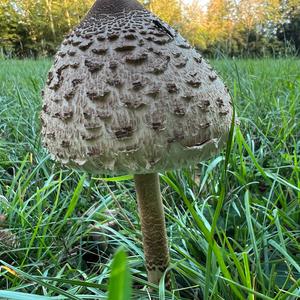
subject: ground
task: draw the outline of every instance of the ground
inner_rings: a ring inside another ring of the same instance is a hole
[[[235,128],[232,148],[211,159],[188,169],[160,175],[170,241],[174,294],[160,290],[162,299],[299,299],[300,295],[300,78],[300,60],[295,58],[281,59],[247,60],[215,60],[211,62],[222,76],[229,88],[235,103],[240,125]],[[148,299],[147,293],[141,289],[146,279],[141,241],[140,226],[137,213],[133,183],[130,176],[105,180],[97,178],[54,164],[41,144],[39,113],[41,109],[41,92],[51,60],[0,60],[0,231],[5,238],[0,239],[0,298],[21,299],[16,292],[29,293],[51,297],[63,295],[69,299],[105,299],[112,255],[121,244],[126,250],[134,285],[132,299]],[[25,299],[33,299],[32,295],[24,295]]]

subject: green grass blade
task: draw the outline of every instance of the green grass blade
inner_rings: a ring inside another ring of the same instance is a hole
[[[295,261],[287,252],[286,250],[275,241],[271,239],[269,241],[270,246],[271,245],[281,253],[287,262],[296,269],[299,274],[300,274],[300,264]]]
[[[48,288],[54,292],[58,293],[60,295],[66,296],[68,300],[69,299],[74,300],[79,300],[81,299],[63,290],[62,289],[48,283],[48,282],[41,280],[36,277],[30,275],[25,272],[24,272],[1,260],[0,259],[0,263],[5,266],[9,267],[11,269],[16,272],[17,276],[23,277],[23,278],[36,283],[40,285],[41,286]]]
[[[121,248],[116,253],[113,259],[111,267],[111,272],[109,280],[108,296],[108,300],[130,300],[132,293],[132,280],[128,264],[127,257],[125,250]]]
[[[83,188],[85,179],[86,179],[86,175],[82,175],[74,192],[65,215],[61,224],[57,231],[57,233],[61,231],[62,228],[65,224],[74,211],[80,196],[80,194]]]
[[[51,297],[35,295],[27,293],[23,293],[10,291],[6,291],[0,290],[0,298],[4,299],[17,300],[57,300],[68,299],[65,297]]]

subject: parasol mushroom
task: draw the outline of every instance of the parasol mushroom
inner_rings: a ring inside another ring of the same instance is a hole
[[[43,97],[43,106],[41,115],[43,142],[54,158],[64,164],[95,174],[134,174],[143,240],[144,251],[149,282],[157,284],[168,266],[169,258],[163,206],[161,198],[158,172],[186,167],[208,158],[219,151],[227,140],[232,117],[232,107],[227,89],[216,73],[194,48],[190,46],[184,38],[167,24],[148,11],[135,0],[98,0],[81,23],[65,39],[56,55],[54,63],[49,73]]]

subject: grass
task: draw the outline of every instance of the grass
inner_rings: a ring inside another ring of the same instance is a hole
[[[173,292],[165,292],[162,284],[152,292],[160,299],[250,299],[300,299],[300,60],[291,58],[274,60],[224,60],[212,62],[228,84],[236,105],[240,124],[234,132],[232,148],[207,162],[203,162],[192,168],[160,175],[170,240],[173,284]],[[133,184],[130,176],[105,180],[74,171],[53,163],[45,149],[41,147],[39,113],[41,106],[40,91],[51,62],[47,60],[32,61],[0,60],[0,211],[2,227],[14,237],[0,242],[0,298],[19,299],[105,299],[109,293],[108,282],[112,265],[112,256],[121,244],[126,250],[133,281],[132,299],[150,299],[146,288],[146,278],[138,217]]]

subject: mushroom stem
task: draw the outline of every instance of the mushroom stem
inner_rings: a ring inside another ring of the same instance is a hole
[[[143,174],[135,175],[134,177],[137,195],[137,199],[141,224],[143,239],[143,245],[148,276],[148,281],[154,284],[158,284],[164,272],[167,268],[169,264],[169,255],[167,238],[163,205],[160,190],[159,176],[156,172],[152,174]],[[167,276],[166,285],[168,288],[170,284],[168,277]]]

